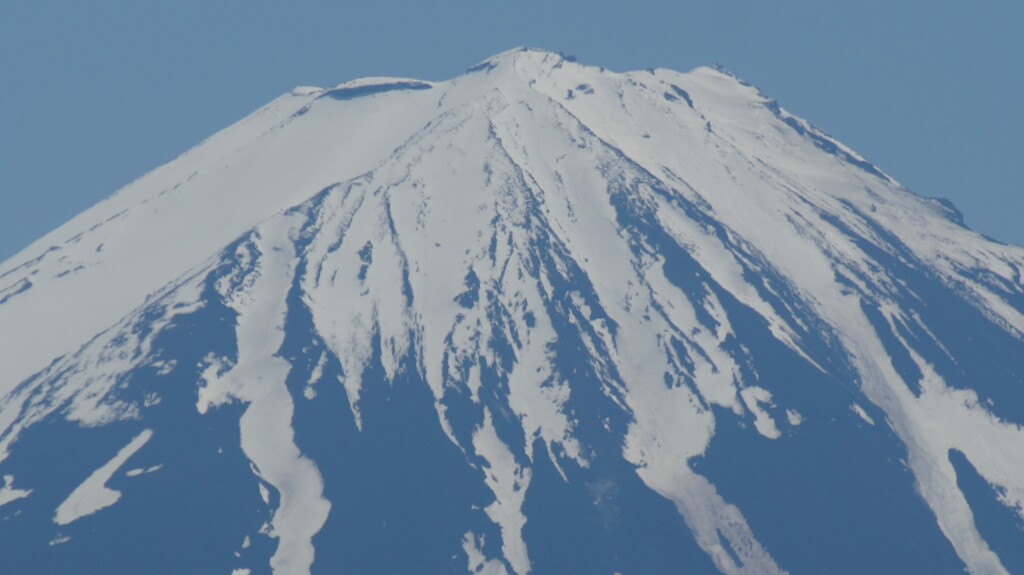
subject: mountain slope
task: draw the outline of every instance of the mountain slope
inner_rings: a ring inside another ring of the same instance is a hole
[[[409,572],[536,573],[559,572],[1015,572],[1022,565],[1024,502],[1024,284],[1024,249],[993,243],[963,227],[950,205],[913,195],[864,159],[731,76],[714,70],[610,73],[539,50],[500,54],[448,83],[368,78],[326,90],[297,89],[102,202],[0,266],[0,475],[0,547],[26,572],[96,565],[129,541],[140,552],[121,555],[115,572]]]

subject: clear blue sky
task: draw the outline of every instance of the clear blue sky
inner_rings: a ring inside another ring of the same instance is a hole
[[[664,66],[681,70],[717,62],[848,144],[919,194],[950,198],[965,213],[968,225],[998,239],[1024,245],[1024,188],[1018,175],[1024,158],[1024,8],[1020,0],[839,0],[559,1],[440,0],[362,1],[176,0],[170,3],[129,0],[2,0],[0,12],[0,261],[87,207],[296,85],[331,85],[368,74],[444,79],[499,51],[525,44],[575,55],[581,62],[621,70]]]

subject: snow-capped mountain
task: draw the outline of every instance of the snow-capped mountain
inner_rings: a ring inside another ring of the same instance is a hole
[[[109,197],[0,266],[0,573],[220,573],[227,575],[334,573],[726,573],[1024,573],[1024,248],[995,243],[965,228],[952,205],[913,194],[860,156],[736,78],[712,69],[615,73],[535,49],[498,54],[449,82],[370,77],[328,89],[298,88]]]

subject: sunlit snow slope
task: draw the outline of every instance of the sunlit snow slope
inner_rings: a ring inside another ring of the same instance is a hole
[[[914,195],[866,160],[732,76],[710,69],[614,73],[542,51],[519,50],[495,56],[447,83],[373,77],[326,89],[298,88],[91,208],[0,266],[0,573],[222,573],[226,575],[334,573],[750,573],[1024,573],[1024,249],[995,243],[965,228],[950,204]]]

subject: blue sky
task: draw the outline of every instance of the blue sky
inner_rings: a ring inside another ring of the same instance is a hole
[[[849,2],[811,0],[603,1],[468,0],[351,2],[243,0],[148,2],[125,0],[3,0],[0,11],[0,261],[8,257],[79,212],[296,85],[331,85],[368,74],[447,79],[490,55],[522,44],[573,54],[582,62],[622,70],[663,66],[681,70],[718,63],[846,143],[919,194],[949,198],[964,212],[969,226],[998,239],[1024,245],[1024,188],[1017,174],[1024,157],[1024,111],[1024,3],[1010,0],[868,0]]]

